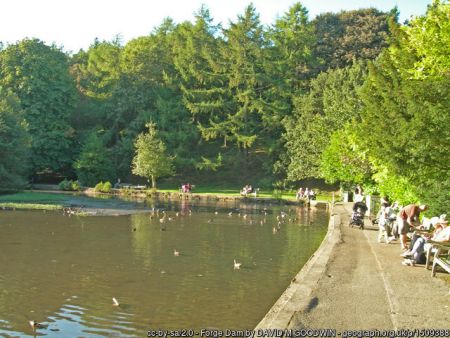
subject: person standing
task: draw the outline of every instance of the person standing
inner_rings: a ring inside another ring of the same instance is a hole
[[[304,191],[302,187],[300,187],[297,192],[296,197],[297,200],[301,199],[301,197],[302,199],[304,195]]]
[[[400,237],[401,250],[407,250],[408,248],[406,242],[407,238],[407,234],[410,229],[410,227],[414,227],[419,225],[419,217],[421,212],[427,210],[427,205],[421,205],[411,204],[402,208],[397,216],[398,230]]]

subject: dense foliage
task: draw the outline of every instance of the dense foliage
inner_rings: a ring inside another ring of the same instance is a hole
[[[0,189],[7,189],[12,188],[26,184],[25,176],[28,172],[27,162],[29,153],[28,148],[29,139],[27,131],[27,126],[17,97],[13,94],[0,87]]]
[[[69,122],[75,103],[76,94],[74,82],[69,73],[68,58],[62,51],[52,46],[46,46],[42,41],[26,39],[16,44],[10,46],[0,53],[0,86],[12,92],[17,96],[25,118],[31,138],[31,164],[34,172],[48,170],[61,172],[70,168],[73,160],[72,146],[74,131]]]
[[[154,123],[147,123],[148,132],[139,134],[135,143],[135,155],[132,164],[132,170],[134,174],[148,179],[152,184],[152,188],[156,189],[156,180],[161,177],[173,174],[172,161],[173,160],[166,152],[166,148],[163,142],[158,137],[156,128]]]
[[[449,113],[449,5],[447,0],[436,0],[425,15],[403,25],[397,23],[397,10],[386,13],[371,9],[322,14],[310,20],[307,9],[300,3],[294,4],[270,26],[262,25],[256,8],[252,4],[225,27],[215,23],[207,8],[202,6],[195,15],[194,22],[175,23],[168,17],[149,35],[136,38],[123,45],[118,41],[94,41],[88,50],[69,55],[36,39],[27,39],[0,48],[0,142],[1,146],[0,187],[16,186],[43,173],[58,174],[91,186],[101,181],[140,180],[132,173],[155,179],[173,173],[172,182],[189,181],[267,186],[282,181],[294,183],[301,179],[320,178],[345,185],[362,184],[405,203],[421,200],[435,205],[437,209],[445,211],[450,187],[448,177]],[[145,148],[143,142],[147,143],[148,161],[163,149],[160,163],[171,164],[160,172],[141,171],[142,164],[137,159]],[[153,133],[154,141],[142,139]],[[145,125],[153,123],[148,132]]]

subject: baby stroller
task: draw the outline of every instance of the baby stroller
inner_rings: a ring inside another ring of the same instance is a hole
[[[357,226],[361,229],[364,229],[364,216],[368,208],[364,202],[355,202],[353,206],[353,210],[349,224],[349,226],[354,227],[352,226]]]

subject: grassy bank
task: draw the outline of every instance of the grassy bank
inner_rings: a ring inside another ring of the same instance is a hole
[[[196,186],[191,193],[198,194],[213,195],[220,196],[233,197],[240,196],[240,192],[241,188],[237,187],[204,186]],[[267,198],[271,198],[282,199],[292,201],[296,199],[296,191],[292,190],[278,190],[260,189],[258,193],[258,197]],[[332,192],[323,191],[317,191],[316,200],[329,202],[332,200],[333,196]],[[172,193],[176,193],[181,190],[168,187],[162,186],[157,192]],[[339,198],[336,194],[335,199]]]
[[[48,193],[30,192],[19,192],[19,193],[0,195],[0,208],[7,209],[16,209],[39,210],[61,210],[64,206],[64,201],[67,200],[67,197],[61,194]]]
[[[43,204],[33,203],[18,203],[4,202],[0,202],[0,208],[5,209],[10,209],[37,210],[59,210],[64,209],[62,205]]]
[[[57,204],[64,201],[68,199],[67,195],[43,192],[24,191],[16,193],[0,195],[0,203],[3,202],[32,203],[47,204]]]
[[[75,206],[83,208],[99,208],[112,207],[104,203],[96,198],[92,199],[82,194],[77,194],[50,192],[25,191],[16,193],[0,195],[0,208],[9,209],[57,210],[69,206]],[[194,189],[192,194],[199,195],[225,197],[240,197],[240,188],[235,188],[211,186],[201,186]],[[295,191],[267,190],[260,190],[258,194],[258,198],[272,198],[280,200],[295,201]],[[318,201],[331,201],[333,195],[328,192],[320,193],[316,196]],[[179,193],[179,189],[169,188],[158,189],[158,193]],[[108,194],[104,194],[102,199],[108,198]],[[120,205],[122,206],[113,206],[116,208],[129,207]],[[249,198],[254,197],[251,194]]]

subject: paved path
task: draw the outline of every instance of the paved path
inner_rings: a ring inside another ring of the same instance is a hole
[[[414,328],[450,328],[450,280],[445,277],[431,278],[431,272],[422,266],[410,267],[401,265],[400,244],[395,242],[390,244],[377,243],[377,230],[369,226],[364,230],[348,227],[348,218],[351,211],[351,204],[346,204],[336,209],[341,213],[340,240],[335,246],[324,272],[309,297],[308,305],[298,309],[290,321],[289,328],[333,328],[338,330],[355,329],[391,329]]]

